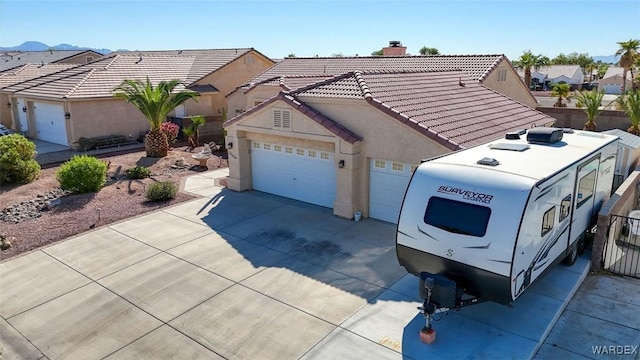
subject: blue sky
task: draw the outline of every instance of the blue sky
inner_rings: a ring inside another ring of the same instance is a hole
[[[147,0],[122,1],[118,0],[103,1],[91,0],[60,1],[0,0],[0,46],[15,46],[32,39],[54,46],[61,43],[98,48],[140,50],[186,49],[253,47],[272,58],[280,58],[292,53],[297,56],[366,55],[387,45],[390,40],[400,40],[410,54],[417,54],[422,46],[435,47],[443,54],[504,54],[515,60],[527,49],[552,58],[561,53],[587,53],[591,56],[613,55],[618,48],[617,42],[640,38],[640,0],[574,0],[570,1],[490,0],[461,1],[457,0],[372,0],[336,1],[302,0],[259,1],[239,0],[232,1],[214,0],[155,1]]]

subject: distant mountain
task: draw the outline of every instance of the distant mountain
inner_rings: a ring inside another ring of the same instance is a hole
[[[614,64],[618,62],[619,59],[620,58],[614,55],[609,55],[611,56],[594,56],[592,57],[595,62],[600,61],[604,62],[602,63],[607,63]]]
[[[100,49],[85,47],[79,47],[74,45],[66,44],[61,44],[53,46],[50,46],[44,43],[36,41],[27,41],[22,44],[17,46],[7,47],[0,47],[0,51],[45,51],[50,49],[57,50],[92,50],[98,52],[102,54],[107,54],[113,51],[109,49]]]

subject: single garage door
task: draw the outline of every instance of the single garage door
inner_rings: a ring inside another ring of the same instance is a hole
[[[63,106],[59,104],[36,102],[33,105],[34,122],[36,130],[37,138],[44,141],[62,145],[68,145],[66,125]]]
[[[254,141],[251,145],[251,161],[253,189],[318,205],[333,208],[336,192],[336,171],[333,161],[333,153],[325,151]]]
[[[620,94],[622,93],[620,84],[603,84],[602,87],[605,93],[608,94]]]
[[[415,167],[410,164],[379,159],[371,159],[370,166],[369,217],[393,223],[397,223],[398,218],[404,195],[412,173]]]

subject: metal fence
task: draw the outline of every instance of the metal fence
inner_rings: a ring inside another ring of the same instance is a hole
[[[614,273],[631,277],[640,278],[640,219],[638,218],[616,215],[611,215],[609,225],[607,232],[607,237],[603,254],[603,268]]]

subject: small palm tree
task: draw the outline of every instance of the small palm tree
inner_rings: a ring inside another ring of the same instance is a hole
[[[183,128],[183,134],[187,137],[188,145],[188,150],[191,151],[196,148],[199,144],[199,133],[198,129],[206,122],[204,116],[193,116],[189,118],[191,121],[190,125]]]
[[[630,39],[629,41],[616,43],[621,47],[615,53],[616,56],[621,56],[619,62],[619,66],[623,68],[623,87],[622,85],[623,94],[626,90],[626,86],[627,72],[631,69],[631,77],[633,80],[633,67],[640,48],[640,40],[634,39]]]
[[[148,157],[158,158],[167,156],[169,146],[167,137],[165,133],[161,131],[161,125],[168,114],[178,106],[190,99],[194,99],[199,96],[199,92],[187,91],[174,92],[175,88],[181,84],[179,80],[161,81],[155,88],[151,83],[147,76],[146,82],[138,80],[124,80],[119,86],[114,89],[114,96],[123,99],[132,104],[142,112],[147,119],[150,125],[150,129],[148,133],[145,137],[145,150]]]
[[[570,96],[571,99],[576,99],[585,113],[587,117],[587,121],[584,125],[584,130],[595,131],[597,127],[595,121],[596,117],[600,114],[601,110],[602,100],[604,96],[604,91],[590,90],[592,91],[585,91],[577,92]]]
[[[570,91],[570,86],[567,84],[555,84],[552,91],[550,95],[554,97],[558,96],[558,101],[552,106],[556,107],[566,107],[566,103],[565,105],[562,100],[565,99],[569,99]]]
[[[620,96],[617,100],[620,105],[625,112],[629,117],[631,121],[631,125],[627,131],[632,134],[640,136],[640,90],[635,90],[627,94]]]

